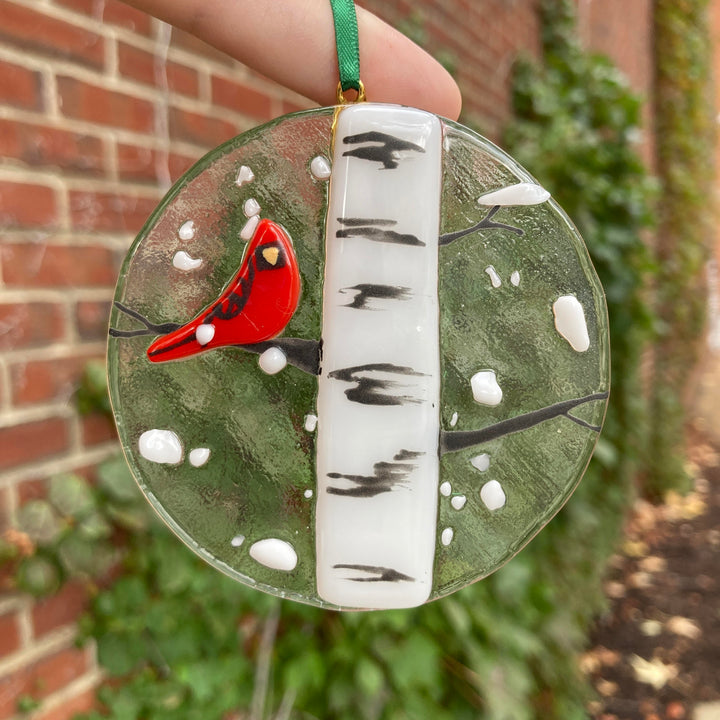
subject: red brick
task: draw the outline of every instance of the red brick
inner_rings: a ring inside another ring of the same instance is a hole
[[[39,73],[5,61],[0,61],[0,102],[25,109],[40,109],[42,103],[41,90],[41,77]]]
[[[157,182],[157,175],[156,164],[158,157],[157,152],[150,148],[118,143],[117,148],[117,163],[119,176],[124,180]]]
[[[266,94],[235,81],[228,80],[217,76],[212,76],[212,99],[214,103],[260,120],[267,120],[272,117],[271,100]]]
[[[18,650],[20,646],[20,636],[17,616],[14,614],[7,614],[0,617],[0,657],[6,656]]]
[[[7,0],[0,0],[0,38],[5,44],[14,46],[24,51],[31,51],[55,58],[69,59],[88,66],[99,68],[104,65],[104,48],[103,39],[98,34],[52,17],[45,13],[36,11],[24,6],[17,5]]]
[[[153,133],[154,109],[152,103],[142,99],[86,83],[71,77],[59,76],[57,80],[58,92],[61,104],[61,112],[68,117],[108,126],[118,127],[142,133]]]
[[[11,527],[11,513],[10,488],[6,487],[4,488],[0,488],[0,533],[3,533]],[[2,639],[0,636],[0,643]]]
[[[0,181],[0,226],[9,227],[52,227],[57,224],[58,216],[57,202],[54,190],[48,186],[25,183],[16,183],[8,181]]]
[[[160,61],[151,53],[122,42],[118,42],[118,68],[121,75],[125,77],[137,80],[147,85],[156,86],[156,70],[155,63]]]
[[[204,146],[214,146],[237,135],[237,127],[233,124],[213,117],[184,111],[177,108],[171,108],[169,120],[170,133],[172,138]]]
[[[146,36],[150,36],[152,32],[152,19],[149,15],[118,0],[104,0],[103,7],[103,22],[116,25],[132,31]]]
[[[118,43],[118,58],[120,74],[124,76],[154,87],[161,87],[166,80],[169,89],[190,96],[196,97],[198,93],[199,83],[197,72],[189,67],[167,60],[163,64],[164,75],[158,75],[157,66],[161,59],[148,52],[125,43]]]
[[[4,448],[0,456],[0,470],[17,466],[28,462],[40,460],[57,455],[69,449],[69,430],[67,421],[62,418],[53,418],[0,428],[0,447]]]
[[[0,304],[0,351],[37,347],[50,344],[63,338],[65,331],[65,320],[62,306],[53,303],[41,302],[34,303],[6,303]]]
[[[84,287],[113,286],[116,280],[116,263],[114,254],[107,248],[91,246],[71,246],[24,244],[8,244],[0,247],[0,257],[3,263],[4,277],[7,286],[28,287]]]
[[[168,61],[166,65],[167,80],[169,89],[178,93],[194,97],[197,97],[199,90],[199,80],[198,73],[194,70],[184,65],[177,63]]]
[[[158,201],[152,198],[122,195],[116,193],[74,191],[70,192],[70,207],[72,227],[83,230],[111,231],[136,233],[143,225],[149,215],[154,209]]]
[[[42,699],[64,687],[83,675],[88,669],[87,657],[85,651],[77,648],[68,648],[48,657],[39,660],[31,666],[23,668],[0,678],[0,718],[6,718],[15,715],[17,700],[24,695],[29,695],[37,699]]]
[[[70,400],[73,394],[77,390],[85,368],[91,357],[87,356],[77,356],[73,357],[15,363],[10,366],[13,404],[18,407],[57,400]]]
[[[82,442],[84,446],[90,447],[117,439],[117,434],[114,423],[108,418],[101,414],[94,414],[82,418]]]
[[[64,700],[62,704],[38,715],[33,716],[35,720],[72,720],[79,713],[86,713],[98,708],[99,704],[96,698],[94,690],[89,689],[70,699]]]
[[[67,582],[57,594],[39,601],[34,606],[31,613],[33,633],[34,638],[38,638],[58,628],[75,621],[88,607],[89,596],[86,586],[79,582]]]
[[[78,334],[82,340],[103,340],[107,338],[108,328],[108,321],[111,309],[111,303],[108,301],[79,301],[75,308],[75,318]]]
[[[0,119],[0,156],[12,158],[36,167],[54,166],[66,171],[96,176],[102,174],[104,166],[103,143],[98,137],[63,130],[43,125]]]
[[[34,479],[21,482],[17,486],[17,490],[18,504],[21,506],[30,500],[45,499],[48,493],[48,483],[46,479]]]

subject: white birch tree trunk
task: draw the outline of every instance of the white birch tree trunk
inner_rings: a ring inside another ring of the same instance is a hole
[[[384,609],[416,606],[427,600],[432,586],[437,514],[440,368],[437,283],[442,141],[441,122],[434,116],[418,110],[396,106],[361,104],[341,109],[337,120],[326,231],[326,265],[323,301],[322,361],[318,395],[316,542],[318,595],[327,601],[343,607]]]

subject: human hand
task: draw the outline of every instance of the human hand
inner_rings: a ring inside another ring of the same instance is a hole
[[[160,0],[125,0],[130,4],[190,33],[275,81],[323,105],[335,105],[338,73],[332,10],[329,0]],[[458,117],[461,106],[460,92],[454,80],[440,64],[405,36],[366,10],[357,7],[361,77],[369,100],[414,106],[454,120]]]

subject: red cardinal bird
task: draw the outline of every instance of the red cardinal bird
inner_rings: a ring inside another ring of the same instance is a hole
[[[179,359],[221,346],[251,344],[271,339],[283,330],[296,310],[300,292],[300,275],[290,237],[279,225],[264,218],[259,224],[237,274],[218,299],[189,322],[176,330],[155,340],[148,348],[147,355],[151,361],[158,362]]]

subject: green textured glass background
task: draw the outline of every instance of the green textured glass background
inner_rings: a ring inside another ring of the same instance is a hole
[[[315,490],[314,435],[304,429],[304,416],[314,412],[318,379],[290,366],[272,377],[258,369],[257,355],[226,347],[180,361],[152,364],[144,354],[153,337],[109,339],[110,392],[125,455],[144,493],[174,531],[209,562],[239,580],[275,594],[327,607],[315,592],[314,496],[307,499],[304,491]],[[534,206],[502,208],[495,219],[524,229],[522,238],[503,230],[484,230],[440,248],[441,426],[446,430],[471,430],[566,400],[609,389],[609,354],[604,297],[586,251],[572,224],[553,201]],[[261,204],[261,215],[285,226],[293,240],[303,281],[300,303],[283,336],[320,339],[327,183],[311,176],[310,161],[319,154],[331,158],[332,108],[289,115],[235,138],[204,157],[170,191],[140,233],[123,265],[115,299],[155,322],[185,322],[216,297],[238,270],[246,244],[238,238],[244,224],[243,203],[252,196]],[[588,463],[598,434],[561,417],[523,432],[441,458],[441,479],[468,498],[463,510],[452,509],[449,498],[440,495],[433,599],[491,573],[524,546],[567,500]],[[445,121],[441,234],[476,224],[488,210],[475,202],[485,192],[532,178],[497,147],[457,124]],[[577,354],[555,330],[551,305],[560,295],[574,294],[584,307],[591,343],[589,351]],[[138,452],[138,436],[152,428],[173,430],[184,444],[185,460],[175,467],[148,462]],[[252,560],[247,551],[254,541],[272,537],[289,542],[298,554],[298,564],[291,573],[270,569]],[[505,397],[497,407],[481,406],[473,400],[469,377],[482,368],[495,370]],[[480,487],[489,480],[498,480],[507,495],[506,507],[490,513],[479,498]],[[573,413],[591,424],[601,424],[606,404],[600,400],[577,408]],[[171,261],[180,249],[204,261],[199,270],[177,271]],[[210,447],[210,461],[196,469],[186,460],[190,449]],[[111,327],[132,331],[138,322],[114,309]],[[253,169],[255,181],[237,187],[235,179],[241,164]],[[469,461],[483,451],[491,456],[490,468],[482,474]],[[196,225],[193,240],[181,241],[177,231],[189,219]],[[484,269],[492,264],[502,279],[502,286],[494,289]],[[440,532],[452,526],[455,538],[447,548],[440,543]],[[247,539],[239,548],[229,542],[240,533]],[[509,282],[513,270],[521,275],[517,288]],[[449,426],[455,411],[459,422]]]

